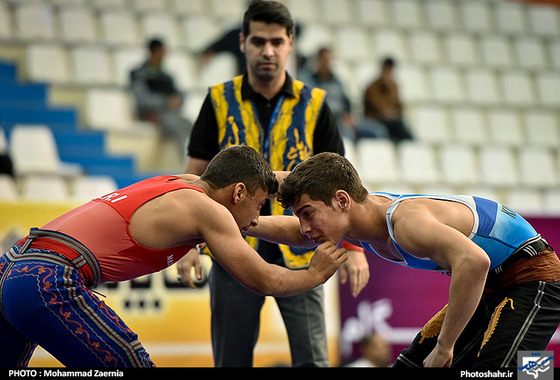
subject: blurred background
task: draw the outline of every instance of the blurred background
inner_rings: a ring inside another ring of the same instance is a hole
[[[387,138],[344,138],[348,157],[357,168],[370,191],[474,194],[491,198],[515,209],[528,218],[554,247],[560,236],[560,7],[559,1],[467,0],[285,0],[299,28],[289,74],[304,79],[314,72],[318,50],[326,46],[332,50],[332,69],[342,84],[355,120],[363,119],[365,89],[379,74],[381,61],[388,56],[395,60],[394,77],[399,89],[405,121],[414,138],[397,143]],[[137,120],[129,73],[147,59],[146,42],[155,37],[165,42],[167,53],[163,65],[183,95],[181,116],[193,123],[209,86],[229,79],[239,72],[235,55],[224,50],[208,54],[207,48],[229,32],[239,27],[247,4],[246,0],[0,0],[0,246],[4,250],[28,230],[83,202],[158,173],[182,173],[186,161],[172,141],[161,140],[155,123]],[[359,341],[373,331],[380,331],[396,356],[429,317],[446,303],[448,278],[390,266],[371,257],[372,281],[357,300],[334,277],[327,285],[326,309],[331,365],[339,365],[360,356]],[[212,366],[208,289],[188,290],[177,284],[175,268],[133,281],[99,287],[109,303],[137,333],[155,362],[161,366]],[[277,309],[269,300],[263,310],[261,335],[255,353],[256,366],[290,365],[288,342]],[[46,353],[38,349],[31,365],[46,366],[59,364]],[[550,346],[560,355],[560,333],[556,333]]]

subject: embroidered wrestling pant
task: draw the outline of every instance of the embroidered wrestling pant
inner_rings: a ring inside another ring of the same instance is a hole
[[[504,295],[490,299],[483,297],[475,313],[455,344],[452,367],[478,369],[491,369],[516,366],[517,351],[526,350],[545,350],[560,321],[560,282],[550,283],[539,281],[519,284],[514,286]],[[422,367],[425,359],[435,346],[445,314],[446,306],[428,322],[407,349],[403,350],[394,364],[394,367]]]
[[[70,260],[54,252],[32,248],[22,249],[21,245],[16,245],[0,258],[0,367],[19,367],[27,365],[36,346],[40,345],[64,365],[70,367],[145,367],[154,365],[134,332],[130,330],[117,314],[95,295],[86,283],[85,278]]]

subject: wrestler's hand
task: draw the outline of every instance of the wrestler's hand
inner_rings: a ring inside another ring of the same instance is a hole
[[[183,284],[192,288],[195,289],[198,287],[195,283],[192,275],[194,274],[199,282],[202,280],[202,270],[200,262],[200,256],[199,252],[197,248],[194,248],[189,251],[189,253],[179,260],[177,263],[178,278]]]
[[[344,284],[350,279],[351,295],[356,298],[369,281],[370,275],[369,265],[367,260],[363,251],[349,250],[347,251],[348,257],[348,261],[341,266],[340,271],[340,275],[341,283]]]
[[[337,248],[335,244],[331,242],[324,242],[317,247],[310,261],[308,270],[315,273],[318,277],[322,279],[321,283],[325,282],[329,278],[335,273],[338,269],[348,258],[345,248]]]
[[[450,367],[453,357],[453,349],[446,349],[442,347],[438,342],[432,351],[426,358],[423,363],[425,367]]]

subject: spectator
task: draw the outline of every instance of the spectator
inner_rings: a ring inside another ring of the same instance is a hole
[[[333,53],[331,49],[327,47],[323,47],[318,52],[316,58],[316,69],[303,81],[311,86],[323,89],[327,92],[327,99],[330,107],[338,123],[339,131],[343,137],[347,137],[354,140],[356,136],[356,121],[352,113],[350,101],[346,94],[342,83],[332,70]]]
[[[157,126],[161,139],[174,141],[182,157],[185,155],[185,145],[192,126],[181,114],[181,110],[183,103],[183,94],[177,89],[173,77],[163,69],[163,63],[166,52],[166,47],[160,39],[151,39],[148,44],[149,55],[146,61],[139,67],[131,71],[130,76],[131,87],[135,103],[137,117],[141,120],[152,122]]]
[[[399,95],[397,84],[394,79],[393,74],[395,63],[392,58],[385,58],[382,63],[380,76],[371,83],[367,88],[364,95],[364,119],[358,129],[358,137],[371,137],[390,138],[396,142],[403,140],[413,139],[413,136],[405,123],[403,117],[403,105]]]

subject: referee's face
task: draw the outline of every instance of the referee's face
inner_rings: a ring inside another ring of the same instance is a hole
[[[254,76],[257,80],[265,82],[277,79],[284,73],[288,59],[293,47],[293,35],[288,35],[285,27],[279,24],[256,21],[251,21],[248,35],[240,35],[241,52],[245,53],[247,64],[247,69],[250,75]]]

